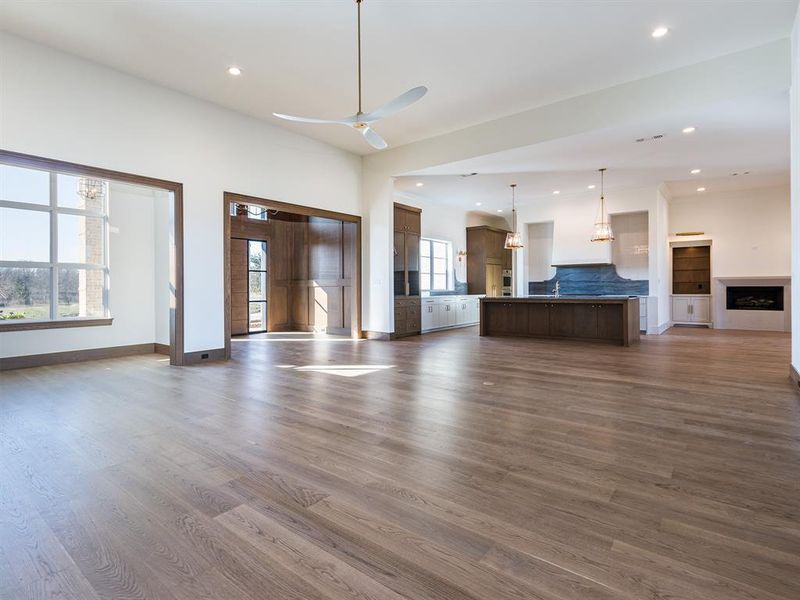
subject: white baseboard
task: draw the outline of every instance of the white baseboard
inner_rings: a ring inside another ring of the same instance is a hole
[[[672,320],[667,322],[659,325],[655,327],[649,327],[647,331],[647,335],[660,335],[662,334],[673,326]]]

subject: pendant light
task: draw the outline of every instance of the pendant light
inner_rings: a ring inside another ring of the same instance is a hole
[[[520,234],[517,230],[517,226],[515,204],[515,189],[517,184],[512,184],[510,185],[512,192],[512,232],[507,233],[507,234],[504,246],[505,249],[516,250],[523,248],[523,244],[521,242],[521,238]]]
[[[604,190],[604,174],[606,168],[599,169],[601,177],[601,190],[599,216],[594,226],[594,233],[590,240],[593,242],[610,242],[615,239],[605,207]]]

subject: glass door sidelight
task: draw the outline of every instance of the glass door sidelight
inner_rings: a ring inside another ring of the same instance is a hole
[[[267,241],[248,240],[248,333],[266,332],[268,321],[267,313],[268,285],[268,266]]]

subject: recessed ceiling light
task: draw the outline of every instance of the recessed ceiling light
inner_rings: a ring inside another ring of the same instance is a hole
[[[475,205],[477,206],[481,206],[482,204],[482,202],[476,202]]]
[[[236,66],[230,66],[227,70],[228,74],[232,75],[233,76],[238,76],[242,74],[242,72],[240,68]]]
[[[587,189],[595,189],[596,187],[596,185],[592,184],[587,186]]]
[[[497,209],[498,214],[499,213],[501,213],[504,211],[501,209]]]
[[[669,32],[669,28],[668,28],[664,26],[661,26],[654,28],[651,34],[653,38],[660,38],[664,36]]]
[[[701,169],[697,168],[690,170],[691,175],[692,174],[699,174],[701,171]]]
[[[697,190],[697,192],[705,192],[706,190],[706,188],[704,187],[698,187]]]
[[[556,195],[560,194],[560,190],[555,190],[554,189],[553,194]]]
[[[424,183],[422,182],[417,182],[416,185],[416,187],[423,187],[424,185]]]
[[[696,128],[694,126],[690,126],[688,127],[687,127],[682,130],[682,133],[687,134],[689,134],[695,132]]]

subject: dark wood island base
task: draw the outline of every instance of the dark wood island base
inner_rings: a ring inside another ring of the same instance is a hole
[[[526,297],[487,297],[480,300],[480,336],[509,336],[610,341],[625,346],[629,346],[640,341],[639,297],[617,296],[585,296],[563,297],[530,296]]]

